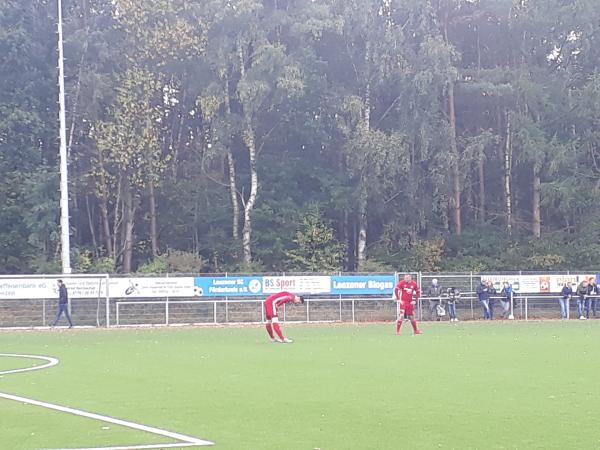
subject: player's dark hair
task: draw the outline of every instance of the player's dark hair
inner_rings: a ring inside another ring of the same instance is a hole
[[[302,302],[303,304],[305,300],[304,296],[299,296],[301,304]]]

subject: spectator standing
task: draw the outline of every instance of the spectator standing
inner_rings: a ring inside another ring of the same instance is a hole
[[[479,286],[475,289],[479,300],[483,309],[483,316],[484,320],[488,320],[491,318],[490,313],[490,308],[489,304],[490,298],[489,287],[485,280],[482,279]]]
[[[447,288],[447,300],[448,312],[450,319],[450,321],[454,322],[458,321],[456,310],[456,305],[460,298],[460,290],[454,287]]]
[[[565,282],[563,286],[561,291],[561,295],[559,299],[560,308],[561,312],[561,319],[567,319],[569,306],[569,301],[573,293],[573,291],[569,283]]]
[[[588,296],[585,309],[586,311],[586,318],[590,319],[590,308],[592,312],[592,317],[596,318],[596,311],[597,297],[599,293],[598,288],[595,277],[590,277],[588,283]]]
[[[428,298],[429,304],[429,320],[440,320],[440,316],[438,314],[438,306],[441,306],[442,287],[438,282],[438,280],[434,278],[430,286],[426,290],[425,294]]]
[[[579,318],[581,320],[585,320],[584,312],[585,304],[587,300],[588,288],[588,280],[583,280],[578,286],[576,291],[577,297],[577,306]]]
[[[53,324],[53,327],[56,326],[62,314],[64,313],[69,323],[69,328],[73,328],[73,325],[70,314],[68,310],[68,294],[67,289],[65,285],[61,279],[57,280],[59,299],[57,315]]]
[[[512,287],[506,280],[503,284],[503,287],[500,294],[502,299],[500,299],[503,310],[503,315],[501,316],[505,319],[509,318],[511,314],[511,306],[512,298],[513,294]]]
[[[494,287],[492,282],[488,280],[489,305],[489,319],[493,321],[493,312],[497,291]]]

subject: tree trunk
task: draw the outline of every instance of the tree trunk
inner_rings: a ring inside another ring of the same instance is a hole
[[[247,117],[244,135],[244,141],[247,147],[249,154],[249,161],[251,180],[251,188],[248,200],[245,203],[244,208],[243,243],[243,248],[244,262],[248,264],[252,262],[252,250],[251,246],[252,226],[251,216],[256,201],[258,189],[258,177],[256,165],[256,149],[254,132],[249,117]]]
[[[454,90],[454,81],[450,81],[448,91],[450,138],[451,150],[453,158],[452,167],[452,182],[453,214],[453,222],[455,234],[460,236],[462,233],[461,210],[461,194],[460,161],[460,156],[458,150],[456,131],[455,99]]]
[[[361,270],[366,260],[367,234],[367,195],[366,188],[365,186],[359,194],[358,209],[358,225],[357,248],[357,259],[356,264],[359,271]]]
[[[117,196],[115,200],[113,223],[112,243],[113,253],[113,263],[116,268],[118,261],[121,256],[123,251],[121,247],[118,246],[118,240],[120,236],[122,244],[123,240],[123,232],[119,233],[123,217],[123,206],[121,198],[121,193],[123,181],[122,175],[119,175],[118,179],[116,193],[117,191]],[[117,251],[120,247],[120,249],[117,253]]]
[[[114,260],[114,248],[112,240],[112,236],[109,219],[108,208],[109,204],[108,199],[108,188],[105,175],[104,163],[104,159],[102,151],[98,150],[98,159],[100,166],[99,176],[100,192],[99,204],[101,216],[103,231],[107,254],[107,256]]]
[[[504,188],[506,211],[507,227],[507,231],[510,235],[512,232],[512,223],[513,219],[512,214],[512,207],[511,176],[511,150],[512,146],[511,141],[511,129],[510,114],[507,113],[505,148],[504,157]]]
[[[229,188],[233,211],[232,224],[232,236],[235,240],[239,240],[239,215],[240,217],[239,205],[237,195],[236,177],[235,166],[232,153],[230,149],[227,149],[227,158],[229,177]]]
[[[256,146],[255,135],[249,111],[245,109],[244,114],[244,121],[243,140],[248,150],[249,156],[249,165],[251,180],[250,193],[248,198],[244,203],[244,221],[242,233],[243,259],[246,264],[252,263],[252,248],[251,243],[252,231],[252,221],[251,217],[256,200],[258,191],[258,177],[256,163]],[[245,78],[245,64],[243,47],[241,41],[237,41],[241,80]]]
[[[367,257],[366,253],[367,245],[367,222],[368,184],[368,180],[366,180],[361,177],[359,190],[360,189],[358,201],[358,224],[357,249],[356,260],[357,270],[361,270],[362,267]],[[365,133],[369,133],[370,127],[371,110],[370,101],[371,87],[369,82],[367,82],[365,92],[363,118],[362,128]],[[366,59],[369,59],[368,53],[369,47],[367,47],[367,54]]]
[[[478,207],[479,221],[481,224],[485,223],[486,217],[486,201],[485,178],[485,172],[484,168],[485,166],[484,161],[483,149],[481,154],[478,160],[479,192],[479,209]]]
[[[151,179],[149,182],[149,196],[150,218],[150,232],[152,254],[156,258],[159,254],[158,234],[157,229],[157,212],[155,192],[154,182]]]
[[[131,187],[127,185],[123,197],[124,217],[123,228],[124,226],[123,241],[123,265],[122,269],[124,273],[131,273],[132,269],[133,238],[134,221],[135,211]]]
[[[533,213],[533,219],[532,230],[534,237],[539,238],[541,237],[541,209],[540,205],[541,193],[541,180],[538,169],[534,168],[533,179],[533,197],[532,201]]]
[[[179,154],[182,141],[182,137],[185,120],[186,115],[184,110],[186,106],[186,92],[185,87],[182,81],[182,96],[180,105],[179,110],[179,123],[176,138],[172,141],[173,150],[172,169],[172,176],[175,181],[177,178],[178,168]]]
[[[97,242],[96,233],[93,216],[90,205],[89,197],[86,193],[85,197],[86,209],[90,234],[92,240],[93,252],[95,258],[99,258],[98,246]]]
[[[239,240],[239,220],[240,216],[236,179],[235,163],[231,149],[227,146],[227,160],[229,176],[229,184],[230,196],[232,204],[233,213],[232,222],[232,236],[235,240]],[[231,115],[231,108],[229,84],[229,75],[224,75],[224,81],[226,113],[228,117]],[[243,64],[243,57],[240,63]]]

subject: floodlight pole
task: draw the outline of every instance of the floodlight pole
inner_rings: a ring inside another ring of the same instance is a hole
[[[66,134],[65,96],[64,75],[63,27],[62,12],[62,0],[57,0],[58,18],[58,67],[59,73],[58,77],[59,91],[59,111],[60,133],[60,204],[61,250],[62,274],[71,274],[71,269],[70,261],[69,210],[68,175],[67,157]]]

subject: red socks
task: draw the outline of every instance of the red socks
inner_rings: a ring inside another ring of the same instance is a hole
[[[414,332],[415,334],[419,334],[419,331],[417,325],[417,321],[414,319],[410,319],[411,324]],[[400,334],[402,324],[403,320],[397,320],[396,325],[396,333],[399,334]]]
[[[284,340],[284,337],[278,323],[273,323],[273,328],[277,334],[280,339],[283,340]]]
[[[415,319],[412,319],[411,322],[411,324],[415,333],[417,333],[418,332],[417,323]]]
[[[274,339],[273,329],[271,323],[266,323],[266,328],[269,335],[271,339]]]

